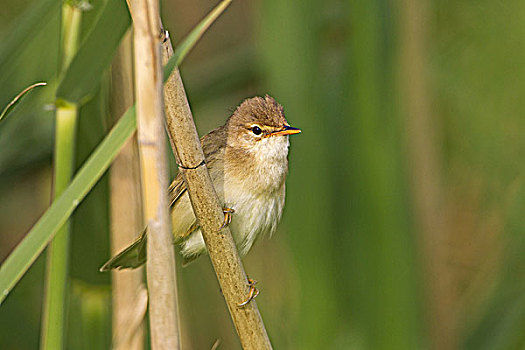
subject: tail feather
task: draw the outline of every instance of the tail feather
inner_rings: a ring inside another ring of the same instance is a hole
[[[147,250],[147,230],[145,229],[141,235],[129,246],[123,250],[104,264],[100,269],[100,271],[107,271],[113,269],[117,269],[136,268],[140,266],[146,262]]]

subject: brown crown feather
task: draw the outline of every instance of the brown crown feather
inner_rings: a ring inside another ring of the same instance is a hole
[[[227,124],[234,126],[244,126],[247,124],[256,123],[277,128],[283,127],[287,122],[284,113],[284,109],[275,99],[268,95],[264,97],[255,97],[247,99],[241,103],[229,119],[228,118]]]

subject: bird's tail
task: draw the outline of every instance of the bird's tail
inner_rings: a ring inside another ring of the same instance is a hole
[[[143,233],[130,245],[123,250],[104,264],[100,269],[100,271],[107,271],[113,269],[117,269],[136,268],[140,266],[146,262],[147,250],[147,231],[148,230],[144,229]]]

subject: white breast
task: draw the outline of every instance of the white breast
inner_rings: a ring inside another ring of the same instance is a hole
[[[257,238],[266,234],[272,235],[275,231],[278,224],[281,218],[285,200],[285,185],[283,181],[280,189],[260,195],[242,189],[241,184],[226,180],[224,185],[225,197],[225,206],[235,209],[230,226],[233,237],[241,256],[246,255]],[[197,230],[182,243],[182,253],[186,256],[201,255],[205,250],[205,244],[200,230]],[[218,193],[221,198],[223,193]]]
[[[234,186],[237,190],[227,185],[225,186],[226,194],[226,204],[235,209],[230,227],[241,256],[244,255],[249,251],[256,239],[260,236],[267,234],[273,234],[282,215],[285,199],[285,186],[283,181],[282,186],[279,190],[260,194],[254,194],[247,191],[240,191],[238,186]]]
[[[279,136],[261,139],[251,152],[256,159],[255,164],[258,164],[250,175],[240,178],[229,176],[225,177],[225,202],[236,210],[231,223],[231,229],[241,255],[245,255],[258,237],[267,234],[273,234],[282,215],[285,199],[285,179],[287,171],[287,159],[289,144],[288,136]]]
[[[224,201],[224,205],[235,210],[230,226],[232,234],[241,255],[246,255],[258,237],[267,234],[273,234],[281,218],[285,200],[285,179],[287,171],[287,159],[289,143],[287,136],[278,136],[261,140],[257,149],[253,149],[253,156],[257,158],[255,163],[259,165],[254,170],[252,166],[250,173],[237,176],[225,168],[224,173],[212,176],[217,193],[220,199]],[[182,243],[182,250],[184,255],[198,255],[205,251],[205,246],[200,230],[198,230]]]

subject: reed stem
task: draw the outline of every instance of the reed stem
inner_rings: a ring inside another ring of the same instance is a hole
[[[141,168],[141,175],[144,205],[144,215],[148,229],[147,253],[147,280],[149,299],[150,332],[152,349],[180,349],[180,337],[173,239],[169,217],[169,205],[167,196],[168,182],[167,153],[165,140],[164,123],[163,84],[160,51],[161,28],[158,4],[157,0],[129,0],[129,5],[133,20],[135,69],[135,86],[136,90],[138,138]]]
[[[65,341],[67,309],[69,301],[68,294],[68,281],[69,241],[70,226],[69,221],[57,232],[55,237],[48,247],[44,305],[41,338],[41,349],[58,350],[63,349]],[[78,110],[77,105],[62,102],[57,106],[56,115],[54,161],[54,198],[58,198],[70,183],[74,169],[74,156]],[[81,24],[81,10],[66,2],[62,9],[62,23],[61,72],[64,72],[76,53],[79,41],[79,36]]]
[[[142,232],[144,223],[142,215],[142,204],[138,147],[136,133],[127,142],[113,162],[110,175],[111,201],[111,249],[114,255],[136,238],[137,234]],[[112,272],[113,344],[113,349],[140,350],[144,348],[144,325],[143,318],[145,311],[140,306],[142,292],[146,289],[143,282],[143,267],[137,269]],[[119,118],[134,102],[133,85],[132,38],[130,30],[124,37],[112,65],[111,92],[111,111],[116,123]]]

